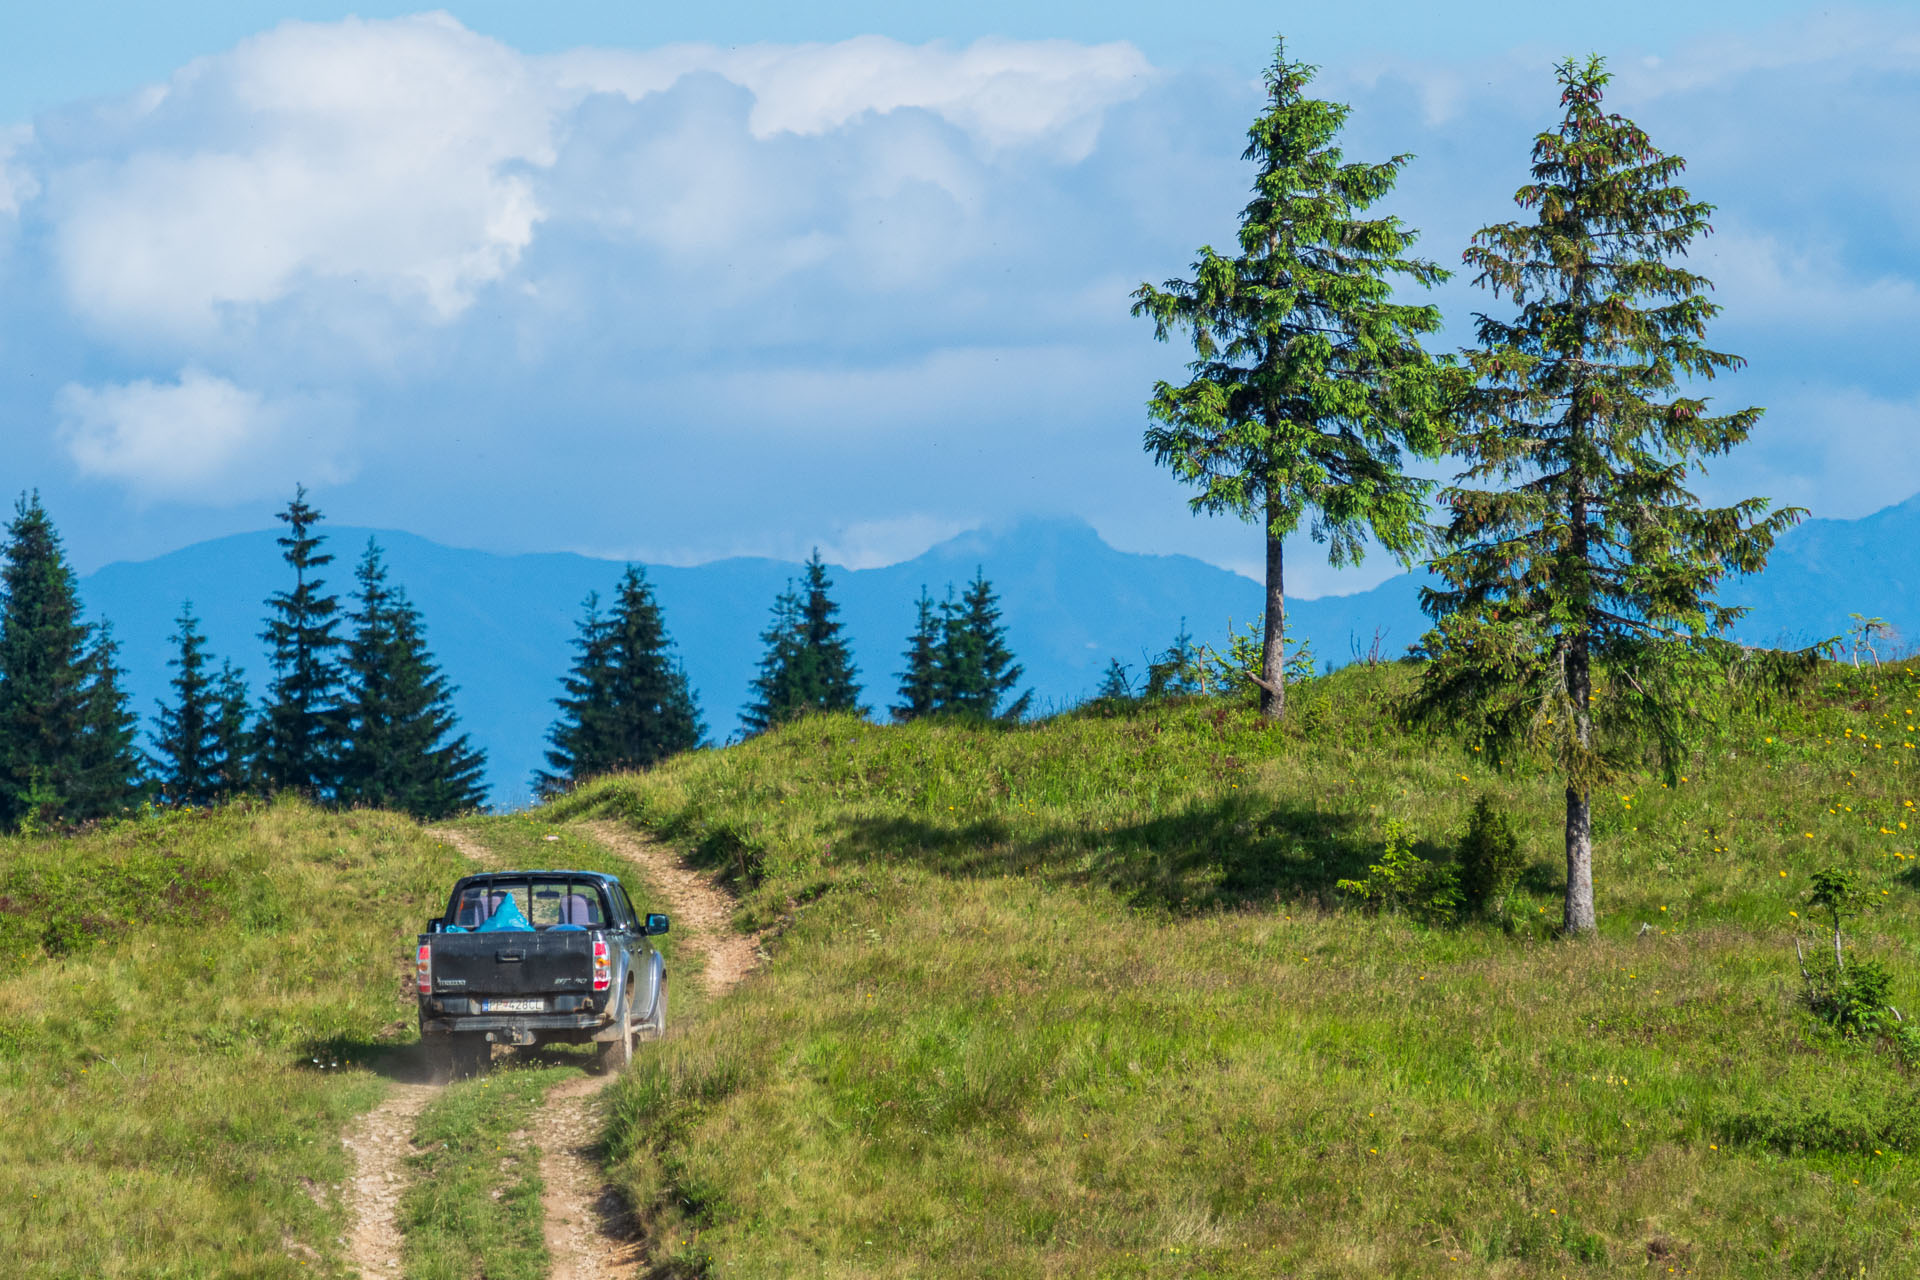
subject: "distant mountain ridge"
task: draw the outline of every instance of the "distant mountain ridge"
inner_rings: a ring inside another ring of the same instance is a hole
[[[1004,529],[963,533],[906,562],[872,569],[831,571],[869,706],[880,716],[891,701],[921,586],[938,596],[983,569],[1000,594],[1011,641],[1042,712],[1089,696],[1110,659],[1141,672],[1144,655],[1163,650],[1184,620],[1198,640],[1220,644],[1230,618],[1243,626],[1260,612],[1261,588],[1249,579],[1187,556],[1120,552],[1077,519],[1030,519]],[[370,535],[384,546],[394,582],[404,586],[424,614],[429,642],[455,683],[462,726],[488,753],[493,802],[504,807],[527,801],[582,604],[589,591],[611,593],[620,563],[567,553],[506,555],[447,547],[406,532],[322,525],[336,559],[327,576],[330,589],[347,596],[353,563]],[[285,585],[275,530],[205,541],[147,561],[109,564],[82,579],[88,614],[112,620],[143,725],[167,689],[173,622],[183,600],[192,599],[215,654],[244,666],[257,691],[264,683],[263,601]],[[1724,597],[1754,607],[1739,635],[1754,643],[1801,643],[1845,630],[1850,612],[1884,616],[1909,636],[1920,637],[1920,501],[1920,496],[1859,520],[1813,520],[1783,538],[1765,575],[1731,584]],[[773,598],[800,569],[798,563],[736,557],[694,567],[646,566],[715,741],[736,734]],[[1417,603],[1422,574],[1402,574],[1364,593],[1291,602],[1289,630],[1311,642],[1318,660],[1340,664],[1367,650],[1378,632],[1383,653],[1400,654],[1427,629]]]

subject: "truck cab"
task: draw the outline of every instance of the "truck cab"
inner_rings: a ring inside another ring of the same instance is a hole
[[[417,944],[416,980],[421,1038],[438,1073],[456,1077],[478,1073],[490,1057],[493,1044],[595,1043],[602,1064],[617,1070],[630,1062],[638,1041],[664,1033],[667,1004],[667,970],[650,938],[669,931],[668,916],[637,912],[617,876],[570,870],[494,871],[465,877],[453,886],[444,915],[429,921]]]

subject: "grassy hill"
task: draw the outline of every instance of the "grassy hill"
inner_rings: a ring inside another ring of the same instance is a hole
[[[1104,717],[1093,711],[1009,732],[815,718],[735,748],[596,783],[553,805],[549,816],[612,815],[661,833],[736,882],[742,925],[769,930],[772,964],[617,1085],[613,1151],[670,1274],[737,1276],[1330,1275],[1915,1274],[1920,1110],[1912,1078],[1888,1052],[1837,1038],[1802,1008],[1791,939],[1807,925],[1809,873],[1832,864],[1862,872],[1878,908],[1854,933],[1858,952],[1893,964],[1896,1005],[1915,1003],[1916,729],[1920,684],[1909,669],[1831,670],[1817,690],[1767,713],[1728,706],[1677,786],[1629,777],[1595,803],[1600,937],[1577,945],[1557,941],[1560,792],[1549,776],[1494,776],[1467,744],[1395,723],[1410,668],[1357,666],[1299,689],[1289,725],[1269,731],[1245,709],[1199,702]],[[1437,926],[1354,910],[1333,887],[1378,860],[1389,821],[1409,826],[1423,855],[1445,860],[1483,791],[1515,813],[1532,861],[1507,922]]]
[[[0,1271],[10,1276],[285,1277],[340,1274],[332,1243],[346,1225],[336,1187],[347,1171],[338,1136],[350,1117],[372,1105],[385,1083],[363,1067],[389,1043],[413,1038],[411,992],[404,984],[413,936],[466,864],[406,819],[380,814],[324,814],[295,803],[147,817],[74,839],[0,838],[0,1234]]]

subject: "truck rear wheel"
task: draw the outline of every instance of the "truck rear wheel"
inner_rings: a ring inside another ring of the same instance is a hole
[[[604,1071],[624,1071],[632,1062],[636,1030],[631,1021],[633,986],[629,979],[616,1011],[614,1022],[621,1032],[615,1040],[599,1042],[597,1046],[598,1061]]]

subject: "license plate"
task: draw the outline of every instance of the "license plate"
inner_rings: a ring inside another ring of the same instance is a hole
[[[484,1012],[543,1012],[546,1004],[542,999],[489,999],[481,1001]]]

